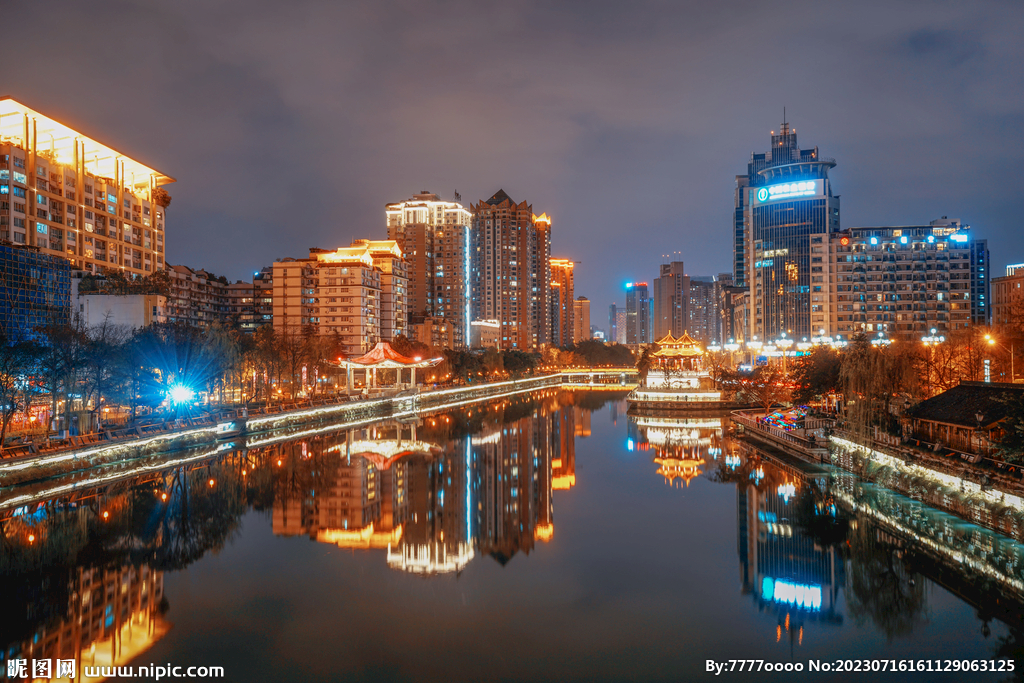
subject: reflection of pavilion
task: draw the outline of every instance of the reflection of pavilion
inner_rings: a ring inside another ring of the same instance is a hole
[[[701,466],[705,464],[709,457],[714,458],[720,453],[723,430],[722,418],[668,418],[641,416],[630,417],[630,432],[635,434],[635,442],[632,437],[627,444],[642,451],[652,449],[655,453],[653,461],[659,466],[657,472],[665,478],[667,484],[674,486],[688,486],[690,481],[702,473]]]

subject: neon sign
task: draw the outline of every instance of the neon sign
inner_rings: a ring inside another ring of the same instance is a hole
[[[759,188],[756,194],[756,198],[760,202],[774,201],[784,199],[788,199],[800,197],[813,196],[819,194],[819,181],[810,180],[779,184]]]

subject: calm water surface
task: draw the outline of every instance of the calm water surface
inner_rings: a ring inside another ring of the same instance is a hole
[[[762,659],[773,662],[846,659],[1020,659],[1023,606],[1012,597],[1011,584],[1024,578],[1024,551],[1017,543],[840,473],[794,465],[732,437],[728,419],[634,420],[618,395],[550,393],[358,430],[265,436],[219,453],[176,454],[147,472],[105,471],[71,497],[47,497],[46,487],[1,491],[3,615],[0,640],[7,658],[76,657],[81,665],[119,663],[223,666],[231,681],[711,680],[705,660]],[[1018,674],[917,674],[884,674],[884,680],[1020,680]],[[842,680],[840,675],[729,674],[732,680]],[[27,491],[38,497],[15,508],[2,504]]]

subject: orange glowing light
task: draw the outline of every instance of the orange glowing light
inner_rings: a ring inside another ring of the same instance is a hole
[[[32,543],[35,541],[35,535],[33,534],[29,534],[28,539],[29,542]]]
[[[108,511],[104,511],[102,514],[102,516],[104,519],[108,519],[109,517],[109,513]]]
[[[841,245],[846,246],[848,245],[850,241],[848,237],[844,237],[840,239],[840,241]]]
[[[166,493],[162,493],[161,495],[161,499],[165,501],[167,500],[167,495]]]
[[[208,482],[208,484],[211,488],[212,487],[215,485],[215,480],[211,478]]]

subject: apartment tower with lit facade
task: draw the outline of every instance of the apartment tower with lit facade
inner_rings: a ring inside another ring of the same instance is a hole
[[[973,238],[970,227],[958,220],[944,217],[927,225],[883,227],[857,227],[831,233],[827,242],[828,257],[823,264],[828,295],[819,302],[812,301],[812,323],[815,335],[825,331],[828,336],[846,338],[861,333],[915,341],[935,330],[943,334],[973,326],[989,324],[991,313],[987,241]]]
[[[407,330],[407,312],[405,307],[406,275],[402,251],[396,241],[357,240],[352,246],[335,250],[312,249],[307,259],[286,258],[273,263],[272,286],[273,328],[276,332],[292,335],[313,334],[337,336],[348,357],[359,356],[373,348],[377,341],[389,341]]]
[[[431,339],[438,346],[449,345],[435,335],[418,333],[450,328],[454,346],[463,348],[469,344],[469,324],[468,285],[470,212],[457,201],[444,201],[436,194],[424,191],[404,201],[387,204],[385,208],[388,237],[400,244],[407,263],[409,283],[408,300],[409,323],[417,330],[417,337]]]
[[[568,259],[552,258],[550,262],[551,272],[551,297],[550,301],[551,311],[551,344],[560,347],[565,347],[575,343],[574,331],[575,327],[574,308],[574,279],[573,272],[574,262]]]
[[[171,198],[163,188],[174,179],[12,99],[0,99],[0,241],[37,248],[40,253],[69,259],[72,269],[96,272],[115,270],[130,276],[144,276],[164,269],[165,213]]]
[[[514,202],[502,189],[489,199],[472,205],[473,221],[470,241],[471,255],[471,317],[473,321],[494,320],[499,326],[498,348],[531,351],[551,342],[551,321],[549,300],[551,287],[550,248],[551,220],[545,213],[537,217],[527,202]]]
[[[816,148],[802,150],[798,147],[796,131],[784,122],[779,134],[772,134],[770,152],[752,155],[746,176],[737,176],[734,281],[750,288],[750,312],[751,334],[761,339],[775,339],[783,333],[793,337],[809,336],[825,322],[823,307],[828,295],[828,284],[824,272],[830,234],[839,229],[839,197],[833,195],[828,171],[836,165],[835,160],[822,158]],[[739,215],[744,218],[741,236]]]

